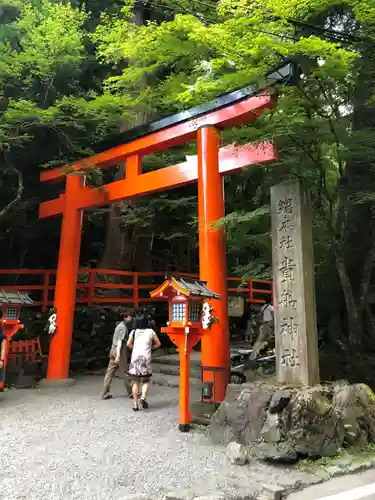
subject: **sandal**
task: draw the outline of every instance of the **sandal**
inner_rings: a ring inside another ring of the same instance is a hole
[[[134,412],[135,411],[139,411],[139,408],[137,404],[133,404],[132,408]]]
[[[146,398],[140,398],[140,402],[143,409],[148,409],[149,406],[146,400],[144,399]]]

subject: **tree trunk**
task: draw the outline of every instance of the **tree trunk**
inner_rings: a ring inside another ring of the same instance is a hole
[[[343,256],[336,252],[335,253],[335,258],[336,268],[343,292],[346,305],[347,314],[348,320],[349,340],[352,344],[359,345],[362,343],[362,325],[361,316],[358,310],[354,295],[353,290],[346,268]]]
[[[370,342],[366,341],[366,347],[370,346],[371,344],[373,349],[375,346],[375,327],[373,319],[373,317],[370,305],[366,303],[364,311],[366,326],[367,333],[369,338]]]
[[[134,261],[134,265],[137,270],[145,272],[153,272],[153,267],[152,252],[154,235],[151,227],[150,230],[145,233],[139,234],[137,240],[135,247]]]
[[[355,229],[351,231],[351,239],[347,242],[348,254],[348,259],[351,263],[352,288],[358,289],[357,304],[357,312],[353,319],[361,331],[355,334],[362,337],[365,323],[367,332],[372,335],[373,328],[370,324],[367,316],[371,312],[368,306],[368,296],[375,259],[375,238],[372,211],[373,203],[364,203],[362,204],[350,204],[347,220],[347,225]],[[352,123],[353,134],[364,135],[373,129],[375,125],[375,108],[374,103],[371,99],[375,89],[375,81],[373,77],[375,69],[375,61],[372,47],[365,42],[357,46],[358,53],[362,56],[357,60],[358,68],[358,73],[352,101],[353,108]],[[365,156],[354,143],[354,149],[345,169],[346,185],[344,197],[349,200],[353,194],[368,192],[375,179],[369,164],[371,157],[370,150]],[[360,27],[362,34],[367,32],[367,28],[365,24]],[[362,276],[356,271],[362,267],[363,271]],[[363,172],[367,172],[366,177]]]
[[[100,261],[99,267],[104,268],[111,269],[134,270],[135,257],[138,253],[138,249],[133,247],[139,239],[137,234],[135,239],[134,235],[130,235],[128,230],[124,230],[121,226],[121,214],[129,208],[133,203],[137,203],[137,201],[124,200],[124,201],[111,205],[107,219],[104,249]],[[144,21],[144,9],[141,7],[135,7],[133,20],[137,26],[141,26]],[[136,122],[132,125],[136,126],[141,125],[147,122],[147,117],[144,112],[140,112],[137,116]],[[126,174],[126,167],[124,162],[120,167],[115,180],[123,179]],[[128,124],[122,124],[119,131],[124,131],[128,128]],[[151,257],[146,253],[143,260],[146,261]],[[143,270],[137,268],[138,271]]]
[[[370,249],[367,254],[364,266],[363,274],[360,286],[360,290],[358,300],[359,313],[363,314],[366,305],[373,270],[375,259],[375,240],[374,240]]]
[[[124,208],[124,201],[111,206],[108,215],[106,225],[105,245],[100,262],[99,267],[106,269],[130,269],[131,263],[129,252],[129,239],[127,231],[123,231],[121,227],[121,213]],[[120,175],[116,175],[116,181],[123,176]],[[124,168],[120,168],[120,172],[124,172]]]

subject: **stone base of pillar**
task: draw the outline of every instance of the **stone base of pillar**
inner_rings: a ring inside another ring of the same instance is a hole
[[[73,386],[76,382],[75,379],[69,378],[65,378],[67,379],[42,379],[39,383],[39,388],[45,389],[52,388],[64,388]]]

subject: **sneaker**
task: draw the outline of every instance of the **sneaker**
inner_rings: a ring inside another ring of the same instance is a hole
[[[137,412],[135,411],[139,411],[139,409],[138,405],[135,404],[134,403],[132,407],[133,411]]]
[[[140,401],[141,405],[143,409],[148,409],[149,406],[147,402],[144,398],[141,398]]]
[[[107,392],[108,393],[104,393],[101,398],[103,400],[108,400],[113,398],[111,397],[113,397],[111,393]]]

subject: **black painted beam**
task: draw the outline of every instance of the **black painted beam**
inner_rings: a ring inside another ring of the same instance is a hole
[[[150,122],[144,125],[138,126],[113,136],[108,140],[96,144],[93,149],[97,153],[142,137],[156,131],[162,130],[208,113],[228,106],[255,95],[264,90],[279,84],[289,84],[296,83],[299,77],[298,68],[294,63],[290,62],[270,73],[266,77],[265,86],[260,89],[252,85],[218,96],[215,100],[158,120]]]

